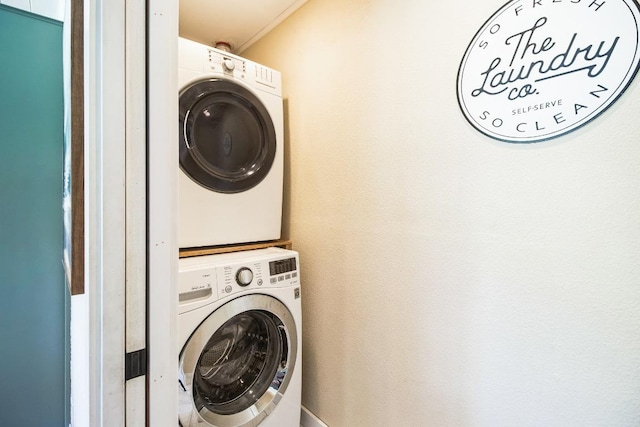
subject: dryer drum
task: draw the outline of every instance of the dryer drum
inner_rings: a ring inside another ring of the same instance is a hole
[[[273,122],[266,108],[250,90],[229,80],[212,78],[198,81],[185,88],[180,94],[179,109],[179,154],[180,166],[187,176],[200,185],[214,191],[224,193],[235,193],[245,191],[258,185],[268,174],[276,154],[276,135]]]

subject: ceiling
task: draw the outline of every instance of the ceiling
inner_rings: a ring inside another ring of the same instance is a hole
[[[233,52],[240,53],[271,30],[304,4],[308,0],[180,0],[179,33],[183,37],[212,46],[220,40],[231,44]]]

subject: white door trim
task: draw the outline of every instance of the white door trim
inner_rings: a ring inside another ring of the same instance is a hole
[[[148,31],[147,80],[148,130],[148,224],[149,230],[148,253],[148,327],[147,350],[149,356],[148,383],[148,425],[155,427],[175,427],[177,423],[178,405],[177,368],[178,362],[177,339],[177,273],[178,255],[177,232],[177,192],[178,152],[176,139],[178,134],[177,44],[178,38],[178,2],[174,0],[149,0],[147,13]]]
[[[147,235],[146,194],[147,163],[146,122],[146,0],[126,1],[125,55],[126,117],[126,278],[125,350],[127,354],[146,349],[146,295]],[[125,382],[125,414],[127,426],[144,426],[146,422],[146,375],[142,375]]]
[[[86,222],[85,229],[86,261],[85,288],[88,299],[89,345],[89,411],[90,425],[101,427],[124,425],[124,385],[125,241],[125,62],[124,0],[97,0],[85,2],[85,86],[85,147],[86,157],[85,196]]]

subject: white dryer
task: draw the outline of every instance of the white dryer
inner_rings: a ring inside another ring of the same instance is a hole
[[[196,247],[243,243],[279,239],[281,235],[283,177],[283,107],[281,91],[281,76],[279,72],[227,52],[179,37],[179,168],[179,220],[178,239],[180,248]]]
[[[179,355],[178,387],[179,391],[179,424],[184,427],[299,427],[301,404],[301,333],[302,327],[299,260],[297,252],[278,248],[270,248],[239,252],[179,259],[178,347]]]

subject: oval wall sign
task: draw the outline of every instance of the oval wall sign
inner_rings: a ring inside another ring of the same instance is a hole
[[[511,0],[490,18],[473,38],[460,64],[457,83],[458,102],[467,120],[481,132],[493,138],[514,143],[531,143],[553,138],[570,132],[594,119],[616,101],[634,78],[639,66],[639,32],[640,10],[635,0]]]

